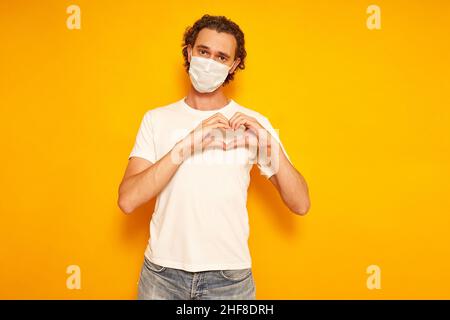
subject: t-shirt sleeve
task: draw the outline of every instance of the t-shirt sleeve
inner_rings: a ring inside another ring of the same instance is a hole
[[[267,117],[262,116],[260,124],[268,131],[279,144],[281,146],[281,150],[282,150],[291,164],[292,164],[292,162],[283,145],[276,130],[275,130],[270,122],[267,118]],[[272,166],[257,163],[257,165],[260,171],[260,173],[268,179],[277,172],[277,168],[275,168]]]
[[[143,117],[141,121],[139,129],[135,139],[135,142],[131,152],[129,155],[128,159],[134,156],[143,158],[153,163],[157,162],[156,161],[156,157],[154,137],[152,122],[153,117],[151,111],[147,111]]]

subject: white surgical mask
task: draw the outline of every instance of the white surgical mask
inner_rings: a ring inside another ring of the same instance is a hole
[[[191,58],[189,70],[189,73],[191,81],[196,90],[202,93],[215,91],[218,87],[222,85],[228,75],[230,70],[232,66],[229,66],[216,61],[215,60],[202,57],[194,56],[191,53]]]

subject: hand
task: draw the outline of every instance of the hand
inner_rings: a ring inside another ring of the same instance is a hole
[[[257,162],[262,165],[270,164],[273,156],[278,156],[279,144],[267,130],[253,117],[247,115],[237,111],[229,120],[230,125],[233,130],[237,130],[242,125],[245,129],[243,138],[233,140],[232,148],[242,146],[249,147],[247,146],[257,147]],[[275,149],[276,153],[272,154],[272,149]]]
[[[226,145],[224,141],[216,138],[217,134],[212,134],[219,130],[224,130],[231,129],[227,118],[219,112],[206,119],[205,119],[184,138],[178,143],[174,149],[175,162],[178,163],[183,161],[193,154],[198,151],[202,151],[207,148],[212,146],[220,144],[220,147],[225,150],[226,149]]]
[[[217,113],[204,120],[195,128],[181,141],[177,144],[175,152],[176,157],[175,161],[178,163],[183,161],[196,152],[203,151],[208,148],[217,147],[225,151],[241,147],[251,148],[256,149],[257,163],[264,165],[270,162],[271,152],[274,139],[266,129],[254,118],[240,112],[236,112],[229,121],[222,113]],[[224,140],[224,132],[227,137],[232,136],[232,140],[227,143]],[[240,133],[241,129],[243,134],[235,136],[236,133]]]

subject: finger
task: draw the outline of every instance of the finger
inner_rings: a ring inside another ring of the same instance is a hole
[[[220,123],[224,124],[227,128],[231,128],[227,119],[225,118],[226,119],[220,118],[217,119],[217,120],[212,123]]]
[[[235,120],[238,116],[243,115],[241,112],[236,112],[236,113],[229,119],[230,123],[231,126],[231,122]]]
[[[215,136],[207,136],[202,142],[202,150],[213,148],[218,142]]]
[[[218,118],[211,123],[221,123],[225,125],[227,127],[225,128],[231,129],[230,125],[227,119]]]
[[[237,118],[235,122],[233,123],[232,128],[233,130],[237,130],[241,127],[239,126],[245,126],[243,127],[247,128],[247,124],[245,124],[249,121],[245,118]]]
[[[220,118],[228,122],[228,118],[223,115],[223,114],[219,112],[213,115],[213,116],[209,118],[209,121],[213,120],[217,118]]]
[[[219,130],[223,129],[224,130],[229,129],[229,125],[228,124],[224,124],[220,122],[216,123],[214,123],[203,128],[203,129],[206,133],[210,133],[213,130]],[[223,131],[220,131],[220,134],[223,135]],[[217,134],[219,134],[218,131]]]
[[[257,127],[255,122],[252,118],[246,117],[245,116],[243,117],[237,118],[233,124],[232,128],[237,131],[242,124],[247,130],[247,128],[256,133],[255,131]]]
[[[224,150],[226,146],[224,140],[214,136],[211,136],[206,139],[205,140],[204,147],[205,145],[204,149],[208,149],[217,148]]]
[[[213,123],[205,126],[197,130],[201,130],[202,131],[204,135],[208,133],[213,129],[228,129],[228,124],[225,124],[221,122],[216,122],[218,123]]]
[[[209,135],[205,137],[204,138],[202,141],[202,150],[203,150],[209,145],[212,143],[215,137],[213,136],[209,136]]]
[[[242,123],[241,120],[237,120],[239,121],[235,123],[237,129],[239,126],[244,125],[244,127],[252,132],[258,136],[258,129],[259,127],[257,122],[256,119],[252,118],[245,118]]]
[[[224,141],[224,133],[226,129],[226,128],[220,126],[224,126],[221,124],[214,124],[216,125],[211,125],[207,130],[207,136],[213,136],[216,141]]]
[[[212,119],[216,117],[222,113],[218,112],[205,119],[203,120],[206,122],[207,122]]]
[[[221,113],[217,113],[219,114],[217,116],[224,120],[225,122],[229,124],[229,120],[226,116]]]
[[[205,124],[207,125],[210,124],[217,122],[221,122],[225,124],[229,124],[229,120],[222,114],[220,113],[216,113],[216,114],[206,120]]]
[[[236,122],[237,122],[241,119],[245,119],[247,116],[243,114],[240,114],[233,118],[235,119],[230,119],[230,125],[233,130],[235,130],[236,126],[235,127]]]
[[[216,136],[222,137],[223,133],[222,129],[226,131],[228,127],[229,126],[222,123],[214,123],[214,124],[204,127],[200,127],[194,130],[192,134],[191,135],[191,140],[195,145],[196,143],[200,144],[203,140],[204,139],[209,136]]]
[[[229,123],[228,120],[224,119],[220,117],[215,117],[217,118],[212,119],[202,125],[205,126],[206,126],[217,123],[221,123],[229,127]]]
[[[239,112],[236,112],[229,120],[230,125],[233,129],[233,125],[236,121],[236,120],[242,116],[243,116],[243,114]]]

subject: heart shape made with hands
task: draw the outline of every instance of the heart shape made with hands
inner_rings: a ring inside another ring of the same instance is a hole
[[[232,150],[241,147],[253,148],[257,148],[258,144],[258,139],[256,135],[252,130],[245,128],[245,126],[242,126],[236,130],[219,128],[213,130],[209,135],[212,140],[213,141],[209,142],[205,149],[213,148],[217,148],[221,149],[225,151]]]

